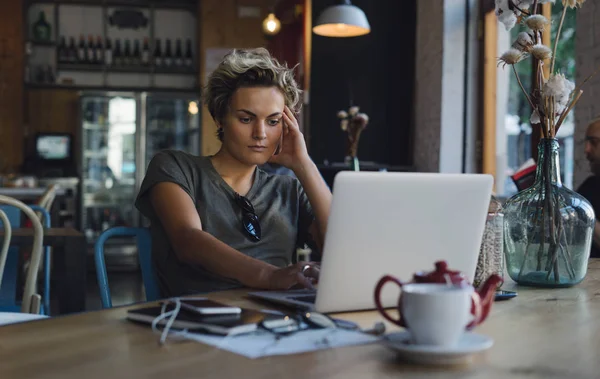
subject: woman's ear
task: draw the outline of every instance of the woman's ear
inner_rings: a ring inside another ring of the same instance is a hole
[[[217,136],[220,141],[223,141],[224,131],[224,130],[221,124],[219,123],[217,123]]]

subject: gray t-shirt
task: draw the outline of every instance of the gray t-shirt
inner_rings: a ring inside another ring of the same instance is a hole
[[[315,219],[308,199],[299,181],[293,177],[268,174],[259,168],[255,171],[253,184],[246,196],[252,204],[259,219],[262,234],[260,241],[254,242],[247,237],[242,225],[242,211],[235,199],[235,192],[221,177],[208,157],[195,156],[179,151],[165,150],[156,154],[150,163],[135,204],[142,214],[150,219],[151,225],[153,259],[162,295],[166,297],[229,289],[242,287],[238,281],[215,274],[198,265],[193,265],[180,261],[174,252],[164,228],[153,209],[149,197],[149,190],[155,185],[161,182],[172,182],[178,185],[192,198],[201,220],[203,230],[244,254],[282,268],[291,263],[296,247],[309,242],[308,228]]]

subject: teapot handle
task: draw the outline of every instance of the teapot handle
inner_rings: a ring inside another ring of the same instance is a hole
[[[401,320],[400,309],[398,309],[399,314],[399,318],[397,319],[392,318],[386,311],[382,305],[380,298],[382,287],[388,282],[393,282],[397,284],[401,289],[403,285],[401,281],[389,275],[386,275],[380,279],[376,286],[374,295],[375,299],[375,303],[378,311],[381,313],[384,318],[393,323],[401,327],[405,327]]]
[[[481,303],[481,298],[478,293],[474,291],[471,295],[471,313],[474,317],[472,321],[467,325],[466,329],[471,330],[478,325],[483,321],[483,309]]]

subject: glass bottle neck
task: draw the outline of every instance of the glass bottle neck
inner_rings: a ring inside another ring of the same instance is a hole
[[[548,178],[552,184],[562,186],[560,174],[559,153],[559,144],[557,139],[541,139],[538,145],[538,155],[536,175],[536,182],[545,182],[545,178]]]

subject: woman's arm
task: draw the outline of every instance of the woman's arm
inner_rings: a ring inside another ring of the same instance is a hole
[[[294,173],[299,180],[307,196],[313,210],[315,216],[316,222],[309,226],[309,231],[317,244],[318,248],[322,250],[331,205],[332,195],[316,166],[308,154],[304,137],[301,132],[296,118],[291,110],[286,106],[282,115],[283,121],[283,134],[280,153],[272,157],[270,161],[284,166],[294,171]]]
[[[305,191],[314,213],[316,222],[310,226],[309,231],[315,240],[320,251],[322,251],[331,206],[332,194],[313,161],[309,158],[298,164],[294,172]]]
[[[202,230],[202,224],[193,201],[188,194],[175,183],[161,182],[150,189],[150,201],[155,213],[165,230],[176,255],[181,261],[191,264],[198,264],[210,271],[225,277],[236,279],[245,286],[264,289],[287,289],[297,284],[312,288],[311,282],[302,272],[304,264],[300,263],[281,269],[256,259],[249,257]],[[307,274],[312,274],[310,269]]]

